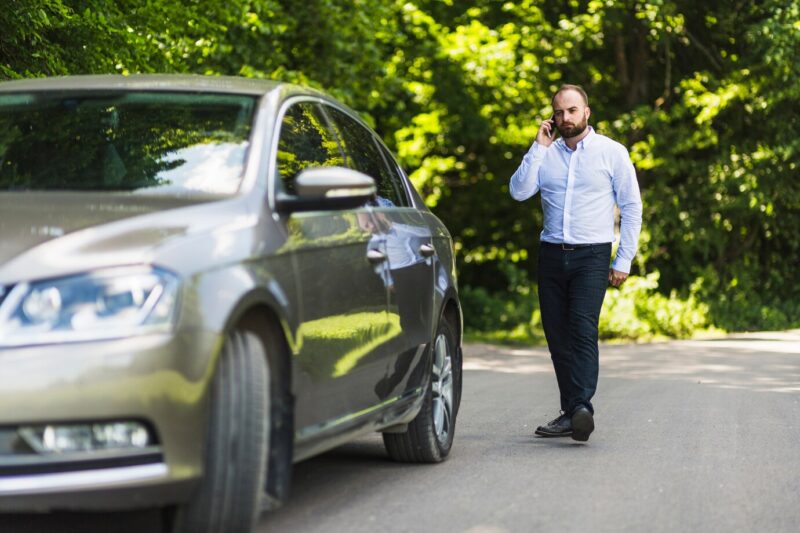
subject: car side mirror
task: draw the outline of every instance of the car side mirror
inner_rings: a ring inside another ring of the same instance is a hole
[[[362,206],[375,197],[377,190],[375,180],[367,175],[355,170],[342,167],[333,166],[331,167],[313,167],[305,169],[299,173],[295,180],[296,195],[279,193],[276,199],[276,208],[278,212],[287,213],[302,211],[333,210],[350,209]]]

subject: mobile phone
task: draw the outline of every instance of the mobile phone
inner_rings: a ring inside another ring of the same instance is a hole
[[[550,118],[551,123],[550,134],[550,138],[554,140],[558,133],[558,131],[555,121],[555,117],[553,114]]]

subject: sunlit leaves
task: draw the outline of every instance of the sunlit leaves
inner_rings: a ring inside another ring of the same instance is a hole
[[[520,204],[509,200],[506,183],[531,143],[541,121],[549,116],[551,93],[562,83],[580,83],[588,89],[595,129],[627,145],[636,166],[644,199],[645,228],[636,266],[640,273],[659,271],[658,291],[679,293],[707,297],[713,318],[739,327],[777,324],[778,319],[795,316],[788,301],[800,301],[795,265],[800,264],[800,179],[800,116],[795,111],[800,94],[800,4],[797,0],[745,0],[734,5],[725,0],[445,0],[234,0],[214,3],[196,0],[9,0],[13,7],[0,11],[0,77],[99,72],[185,72],[283,79],[326,89],[356,110],[384,137],[438,216],[446,222],[457,240],[461,284],[501,297],[508,288],[503,280],[518,268],[534,275],[537,239],[542,223],[538,200]],[[753,307],[739,316],[734,308]]]

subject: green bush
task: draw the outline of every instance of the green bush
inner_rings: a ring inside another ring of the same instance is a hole
[[[644,277],[632,276],[618,289],[608,289],[600,319],[600,338],[606,339],[650,340],[658,337],[687,338],[708,326],[708,306],[698,301],[693,295],[683,300],[673,291],[668,297],[658,292],[659,272],[653,272]]]
[[[541,328],[537,294],[534,285],[530,282],[526,271],[509,262],[501,262],[496,266],[505,278],[507,291],[503,292],[492,292],[483,287],[464,286],[460,292],[460,298],[464,312],[465,329],[469,338],[473,340],[512,342],[531,342],[544,337]]]
[[[733,331],[777,330],[800,327],[800,301],[795,283],[787,283],[783,276],[773,274],[765,279],[756,271],[743,268],[737,269],[723,279],[715,269],[708,267],[699,271],[691,291],[700,299],[708,303],[710,322],[723,329]],[[785,287],[781,298],[774,296],[775,289],[778,285]]]
[[[631,276],[620,289],[609,288],[600,317],[600,338],[604,340],[629,340],[644,341],[660,338],[686,338],[709,327],[709,307],[692,295],[682,300],[674,291],[668,297],[658,292],[659,273],[655,272],[643,277]],[[503,293],[492,293],[481,287],[464,287],[461,292],[467,335],[470,340],[541,343],[544,339],[535,284],[531,284],[525,272],[509,263],[500,267],[508,282],[508,291]]]
[[[468,311],[465,315],[465,326],[471,330],[487,332],[502,329],[512,329],[521,324],[526,324],[530,322],[533,311],[538,308],[538,299],[525,271],[510,263],[503,262],[496,266],[505,278],[507,291],[499,293],[494,293],[483,287],[463,287],[460,293],[460,298],[464,307]]]

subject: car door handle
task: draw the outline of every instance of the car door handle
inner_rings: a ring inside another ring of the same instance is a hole
[[[374,265],[380,264],[380,263],[384,262],[387,258],[386,254],[385,254],[379,250],[375,249],[369,249],[367,252],[367,258],[370,263]]]
[[[422,244],[419,249],[420,254],[424,257],[430,257],[434,255],[435,253],[435,248],[430,244]]]

